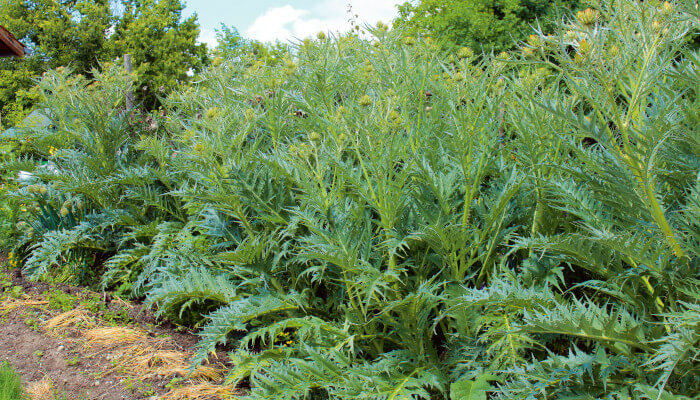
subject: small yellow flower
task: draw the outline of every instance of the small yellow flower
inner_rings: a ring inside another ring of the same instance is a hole
[[[52,157],[55,154],[56,150],[56,148],[52,146],[50,146],[49,149],[49,153]]]

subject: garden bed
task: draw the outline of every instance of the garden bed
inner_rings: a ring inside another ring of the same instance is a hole
[[[221,372],[225,364],[224,357],[197,370],[192,378],[188,379],[188,361],[197,340],[195,335],[166,321],[158,322],[151,312],[142,305],[129,303],[106,294],[97,294],[84,288],[27,281],[18,269],[2,273],[1,279],[3,292],[0,303],[0,362],[8,361],[21,376],[32,399],[135,399],[158,398],[170,399],[189,398],[216,399],[231,391],[221,386]]]

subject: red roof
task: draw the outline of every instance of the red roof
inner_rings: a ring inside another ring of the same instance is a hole
[[[25,54],[25,46],[20,42],[8,31],[4,27],[0,26],[0,57],[23,57]]]

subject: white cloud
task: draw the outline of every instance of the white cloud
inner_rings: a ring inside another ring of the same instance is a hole
[[[200,34],[198,39],[198,43],[203,43],[207,44],[208,48],[212,49],[218,46],[218,41],[216,37],[216,31],[209,29],[201,29]]]
[[[352,14],[358,15],[357,22],[361,24],[375,24],[379,21],[390,22],[396,15],[396,5],[405,2],[405,0],[324,0],[310,9],[300,9],[288,4],[284,6],[271,8],[257,18],[245,32],[246,37],[267,42],[276,40],[287,41],[304,38],[315,35],[320,31],[336,33],[341,32],[346,32],[352,28],[349,20],[351,16],[348,12],[348,3],[352,4]]]

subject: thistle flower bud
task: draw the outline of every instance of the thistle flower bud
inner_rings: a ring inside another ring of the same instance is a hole
[[[60,210],[60,214],[62,217],[66,217],[69,213],[69,211],[66,207],[62,207]]]
[[[309,140],[312,142],[320,142],[321,140],[321,136],[318,132],[312,131],[309,135]]]
[[[251,109],[249,108],[245,110],[244,117],[246,121],[250,121],[254,119],[255,117],[255,112]]]
[[[472,49],[468,47],[461,47],[457,52],[457,56],[462,59],[465,59],[473,57],[474,53]]]
[[[368,95],[364,95],[359,99],[358,104],[364,107],[370,106],[372,103],[372,98]]]
[[[666,1],[662,4],[660,12],[662,16],[666,17],[672,14],[674,10],[674,6],[670,2]]]
[[[593,26],[597,21],[599,17],[599,12],[590,8],[580,11],[576,14],[576,18],[578,22],[587,27]]]
[[[211,120],[216,118],[219,114],[220,109],[217,107],[214,107],[207,109],[205,113],[205,117],[207,120]]]
[[[586,40],[585,39],[580,41],[578,45],[578,49],[579,53],[583,56],[589,54],[592,48],[591,43]]]
[[[325,41],[327,38],[327,36],[325,32],[321,31],[319,31],[317,35],[317,38],[321,41]]]
[[[48,189],[44,186],[39,186],[38,189],[38,193],[41,195],[46,195],[48,191]]]

